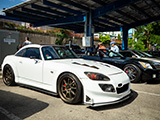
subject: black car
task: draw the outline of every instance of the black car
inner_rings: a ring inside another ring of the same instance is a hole
[[[129,79],[130,77],[131,82],[138,82],[142,80],[145,81],[151,80],[156,79],[154,80],[160,79],[160,63],[158,62],[153,61],[149,60],[146,60],[138,58],[124,57],[122,54],[111,51],[107,49],[99,50],[98,49],[98,54],[95,56],[85,56],[87,55],[81,56],[84,59],[92,60],[97,61],[108,63],[116,66],[122,69],[127,75],[128,73]]]
[[[123,56],[127,57],[140,58],[146,60],[150,60],[155,62],[159,62],[160,64],[160,57],[155,57],[145,52],[138,50],[133,49],[130,49],[126,50],[120,50],[120,52]]]
[[[83,49],[82,50],[80,46],[76,44],[72,44],[71,47],[73,51],[77,54],[84,54],[85,53]],[[68,48],[69,48],[69,44],[64,45]]]
[[[133,49],[129,49],[127,50],[120,50],[120,52],[123,56],[128,57],[142,58],[156,58],[151,55],[145,52],[138,50]]]

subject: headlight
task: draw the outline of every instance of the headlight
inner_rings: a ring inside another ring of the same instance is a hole
[[[86,77],[90,78],[92,80],[99,80],[106,81],[110,81],[110,79],[106,76],[99,73],[87,72],[84,73],[88,76]]]
[[[143,62],[138,62],[145,68],[153,69],[151,65],[149,63]]]

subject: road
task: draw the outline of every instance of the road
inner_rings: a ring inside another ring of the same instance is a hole
[[[87,106],[82,104],[74,105],[67,104],[65,103],[58,97],[46,94],[38,91],[32,90],[28,88],[18,86],[8,87],[4,85],[1,78],[0,79],[0,120],[56,120],[106,120],[104,119],[111,120],[160,120],[160,82],[153,83],[147,84],[148,83],[143,83],[131,84],[131,87],[133,91],[133,97],[121,103],[105,106],[93,108]]]

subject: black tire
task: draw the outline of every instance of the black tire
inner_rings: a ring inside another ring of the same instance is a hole
[[[12,67],[9,65],[5,65],[4,69],[3,70],[3,81],[5,85],[10,86],[14,86],[15,84],[15,77]]]
[[[82,86],[78,78],[74,75],[70,73],[65,73],[61,75],[58,81],[58,93],[62,100],[67,103],[71,104],[75,104],[81,102],[82,98]]]
[[[131,82],[135,83],[140,81],[141,79],[141,73],[142,73],[140,69],[135,65],[131,64],[127,64],[126,66],[125,64],[123,71],[124,69],[124,71],[129,77]]]

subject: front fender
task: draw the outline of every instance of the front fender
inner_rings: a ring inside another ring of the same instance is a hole
[[[13,56],[8,56],[6,57],[5,58],[2,64],[2,75],[3,77],[3,72],[4,68],[6,65],[10,65],[14,73],[15,77],[15,82],[18,82],[18,77],[17,79],[18,75],[16,64],[14,60]]]

